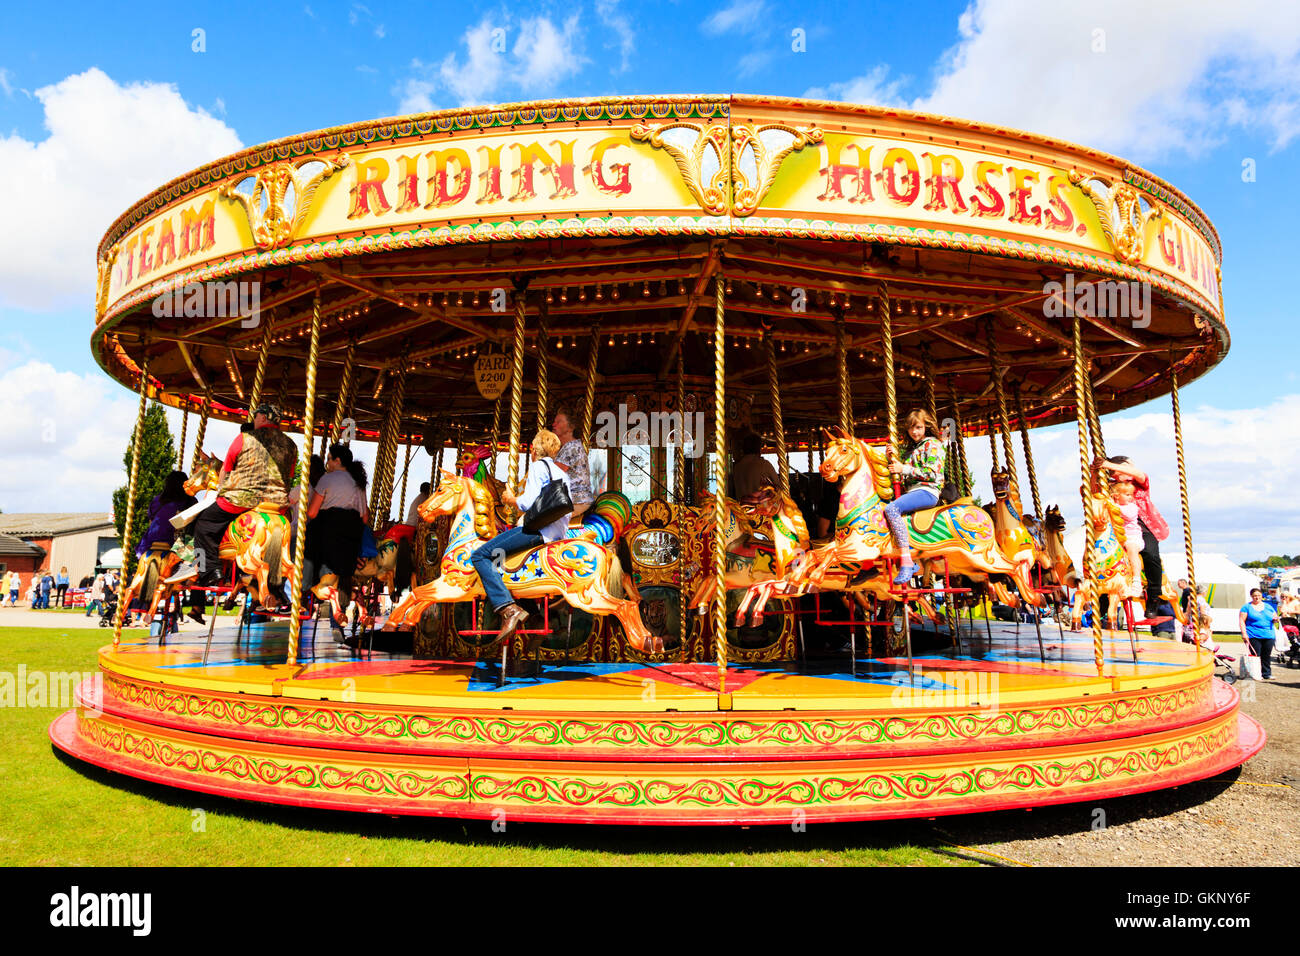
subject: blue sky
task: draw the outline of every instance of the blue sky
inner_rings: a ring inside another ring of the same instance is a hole
[[[1203,414],[1220,447],[1194,445],[1215,485],[1194,488],[1214,541],[1241,560],[1262,549],[1300,551],[1300,506],[1241,524],[1233,509],[1288,496],[1300,457],[1294,398],[1300,391],[1300,327],[1294,320],[1294,226],[1300,204],[1300,4],[1254,2],[1169,4],[962,2],[843,4],[762,0],[704,3],[314,3],[130,4],[7,5],[0,17],[0,202],[8,213],[0,244],[0,415],[13,424],[0,442],[0,454],[69,479],[46,504],[23,475],[0,478],[0,507],[8,511],[89,509],[114,481],[132,398],[98,372],[89,354],[95,245],[112,219],[154,185],[228,151],[289,134],[407,111],[558,96],[755,91],[927,109],[1056,135],[1128,157],[1181,188],[1206,211],[1224,239],[1223,283],[1232,348],[1224,364],[1184,392],[1184,413]],[[1123,415],[1114,433],[1145,444],[1141,421],[1158,433],[1164,400]],[[69,392],[103,411],[102,437],[86,434]],[[26,426],[57,419],[64,437],[42,443]],[[503,30],[504,53],[490,50],[491,30]],[[1177,512],[1172,486],[1161,498]]]

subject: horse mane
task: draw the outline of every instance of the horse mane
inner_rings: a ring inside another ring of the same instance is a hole
[[[477,536],[482,539],[490,539],[496,535],[496,501],[492,489],[472,479],[458,475],[458,480],[464,482],[467,487],[474,511],[474,529]]]
[[[889,470],[887,456],[883,450],[868,444],[864,441],[857,440],[864,453],[866,461],[874,486],[876,494],[882,501],[892,500],[894,496],[892,475]]]

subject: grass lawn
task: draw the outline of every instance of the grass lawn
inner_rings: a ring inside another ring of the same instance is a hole
[[[803,833],[787,827],[723,828],[647,828],[508,823],[506,832],[493,833],[489,821],[455,821],[383,817],[245,803],[148,784],[71,760],[51,746],[47,728],[61,710],[50,707],[0,707],[0,727],[5,743],[0,760],[0,865],[302,865],[311,866],[366,865],[591,865],[646,866],[682,864],[724,866],[964,865],[969,859],[944,847],[945,841],[928,823],[810,824]],[[15,675],[20,664],[32,671],[93,671],[97,649],[111,639],[103,629],[0,628],[0,671]]]

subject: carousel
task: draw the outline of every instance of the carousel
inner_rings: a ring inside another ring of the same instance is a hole
[[[50,729],[54,745],[80,759],[135,778],[248,800],[398,814],[644,824],[780,823],[940,815],[1116,797],[1212,777],[1249,759],[1265,740],[1200,646],[1148,632],[1161,618],[1134,598],[1146,590],[1104,475],[1103,415],[1167,395],[1172,402],[1188,571],[1195,576],[1177,394],[1226,355],[1218,234],[1197,206],[1174,187],[1115,156],[1028,133],[932,115],[771,97],[711,96],[550,101],[378,120],[286,138],[217,161],[164,185],[121,215],[100,243],[93,353],[104,371],[140,396],[183,410],[181,463],[195,492],[217,488],[223,448],[203,447],[208,421],[246,422],[260,402],[274,401],[300,451],[295,483],[308,482],[310,456],[332,443],[375,443],[367,509],[377,547],[358,564],[350,606],[333,579],[303,580],[306,524],[269,502],[242,513],[222,541],[222,592],[247,610],[202,634],[124,639],[119,618],[94,680]],[[505,495],[519,492],[533,435],[563,418],[586,453],[594,500],[562,537],[493,566],[531,617],[505,641],[470,554],[520,517]],[[904,416],[920,409],[942,426],[945,492],[939,506],[908,515],[912,555],[901,555],[886,525]],[[1030,443],[1033,427],[1077,421],[1080,502],[1042,502]],[[181,547],[148,554],[135,575],[137,596],[165,619],[180,601],[165,582]],[[758,492],[736,495],[736,462],[765,452],[776,467]],[[1086,529],[1083,567],[1073,567],[1060,539],[1079,503]],[[994,458],[989,482],[969,471],[963,443],[988,439]],[[406,521],[415,488],[426,475],[432,488]],[[921,570],[894,584],[902,563]]]

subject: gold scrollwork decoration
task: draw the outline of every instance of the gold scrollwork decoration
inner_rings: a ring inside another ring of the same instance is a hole
[[[1097,211],[1103,232],[1121,260],[1130,264],[1140,262],[1145,254],[1146,236],[1145,227],[1151,220],[1163,217],[1163,207],[1147,198],[1150,208],[1144,211],[1142,207],[1143,194],[1129,184],[1094,175],[1085,175],[1072,168],[1068,175],[1071,183],[1076,186],[1090,199]]]
[[[718,216],[727,214],[730,203],[728,129],[725,124],[712,124],[706,127],[686,122],[672,122],[653,127],[643,123],[634,124],[630,132],[631,138],[667,152],[675,161],[685,184],[695,199],[706,212]],[[687,129],[696,133],[696,139],[689,151],[664,139],[664,134],[675,129]],[[706,186],[703,182],[703,165],[706,151],[710,146],[713,150],[719,167]]]
[[[347,153],[341,153],[333,158],[312,157],[295,163],[285,162],[261,168],[253,175],[223,185],[219,191],[219,197],[239,203],[243,208],[258,249],[267,250],[285,245],[296,236],[311,207],[315,192],[324,181],[350,164],[351,160]],[[253,184],[251,190],[245,193],[239,189],[251,180]],[[321,167],[310,174],[303,171],[309,166]],[[291,186],[293,190],[292,199],[289,194]]]
[[[782,162],[791,153],[823,140],[823,131],[812,125],[802,130],[784,124],[770,124],[758,128],[748,125],[733,125],[732,130],[732,164],[734,189],[733,193],[732,214],[747,217],[756,210],[773,182]],[[771,154],[761,135],[773,129],[790,134],[792,139],[785,147]],[[757,168],[757,182],[751,185],[744,171],[743,154],[747,150],[752,150]]]
[[[113,268],[120,251],[120,244],[115,244],[97,264],[97,277],[95,311],[97,321],[101,320],[107,308]]]

